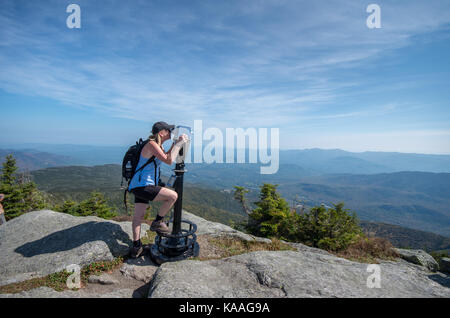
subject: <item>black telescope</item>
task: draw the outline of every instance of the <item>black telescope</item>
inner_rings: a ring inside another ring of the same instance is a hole
[[[199,252],[199,246],[196,240],[196,235],[197,225],[188,220],[182,219],[182,208],[183,188],[185,168],[184,158],[188,148],[186,144],[179,150],[178,157],[182,159],[177,161],[174,171],[175,174],[169,179],[168,184],[170,187],[170,179],[174,179],[173,186],[178,195],[177,200],[174,205],[174,210],[173,219],[169,220],[172,222],[172,231],[170,234],[158,233],[155,239],[155,244],[151,247],[150,252],[151,259],[158,265],[168,262],[183,260],[193,256],[198,256]],[[187,128],[191,131],[189,127],[181,126],[177,126],[177,130],[182,127]],[[188,229],[182,226],[184,224],[188,225]]]

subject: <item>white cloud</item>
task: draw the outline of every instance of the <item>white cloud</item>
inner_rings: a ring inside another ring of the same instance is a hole
[[[440,29],[450,22],[449,2],[434,2],[410,1],[407,6],[389,1],[380,1],[382,12],[382,30],[372,32],[365,27],[365,1],[332,1],[324,2],[302,1],[199,1],[185,6],[164,4],[158,8],[154,2],[140,1],[132,6],[122,1],[103,2],[101,7],[90,1],[80,1],[82,16],[86,19],[79,33],[70,32],[63,26],[55,27],[66,18],[60,2],[20,2],[33,14],[23,18],[11,2],[2,0],[0,15],[0,43],[1,89],[15,93],[48,97],[71,106],[99,110],[111,116],[144,120],[170,115],[175,121],[202,119],[218,126],[266,126],[292,124],[303,119],[326,119],[372,115],[363,105],[340,111],[327,107],[340,96],[347,94],[342,88],[356,86],[365,79],[356,77],[337,80],[329,75],[334,71],[344,69],[357,69],[372,59],[412,43],[411,36]],[[384,111],[392,111],[396,107],[386,106]]]

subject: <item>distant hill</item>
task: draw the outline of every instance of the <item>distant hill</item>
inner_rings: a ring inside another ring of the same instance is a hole
[[[364,174],[386,173],[404,171],[443,172],[450,172],[450,155],[437,155],[408,153],[386,152],[350,152],[337,149],[330,150],[313,148],[315,149],[289,150],[280,151],[280,162],[283,164],[288,163],[295,164],[319,174],[341,173]]]
[[[45,152],[40,152],[36,150],[30,149],[21,150],[7,149],[0,149],[0,165],[4,162],[7,155],[12,154],[16,160],[17,165],[21,171],[28,171],[58,166],[65,166],[73,164],[77,161],[73,158],[69,156],[59,155],[53,153]]]
[[[31,173],[32,178],[37,184],[39,189],[47,192],[53,195],[55,199],[62,203],[65,200],[72,199],[78,201],[85,199],[91,191],[96,190],[103,193],[109,205],[116,208],[119,213],[125,213],[123,202],[123,198],[124,190],[120,189],[121,177],[121,166],[111,164],[107,165],[89,167],[83,166],[55,167],[33,171]],[[234,200],[232,193],[223,192],[213,189],[209,189],[204,185],[203,187],[185,182],[183,197],[183,207],[196,212],[196,214],[203,217],[207,216],[209,220],[220,222],[225,224],[238,223],[246,219],[243,214],[241,206]],[[154,210],[159,207],[158,203],[152,204]],[[129,198],[134,199],[133,194],[128,194]],[[163,181],[168,178],[163,176]]]
[[[28,143],[30,144],[14,145],[8,145],[8,147],[0,147],[1,148],[13,150],[17,152],[27,152],[32,151],[46,153],[52,156],[60,156],[70,158],[70,162],[61,162],[53,166],[81,165],[92,166],[92,165],[115,164],[121,163],[124,154],[129,147],[111,146],[99,146],[83,145],[61,144],[56,145],[48,144],[42,144]],[[28,166],[19,166],[22,168],[26,168],[29,170],[36,170],[32,167]]]
[[[292,182],[280,183],[279,190],[286,198],[291,199],[298,196],[305,201],[306,205],[310,206],[324,203],[330,206],[334,203],[345,202],[347,208],[354,210],[362,220],[381,222],[398,225],[409,228],[431,232],[450,237],[450,174],[446,173],[400,172],[398,173],[370,175],[337,175],[304,177],[298,182]]]
[[[388,239],[394,246],[402,248],[423,249],[427,251],[445,250],[450,251],[450,238],[432,233],[428,232],[411,229],[391,224],[361,221],[359,225],[363,228],[364,232],[371,235]]]
[[[287,200],[291,201],[295,198],[301,200],[308,206],[314,206],[323,203],[331,207],[333,203],[345,202],[346,207],[356,211],[360,219],[399,225],[404,227],[436,233],[441,235],[450,236],[450,173],[410,172],[398,172],[367,175],[347,174],[316,175],[296,165],[286,166],[281,166],[279,173],[272,175],[263,175],[259,174],[257,165],[192,164],[187,166],[190,182],[205,184],[218,189],[227,189],[232,190],[234,185],[244,186],[252,191],[249,195],[249,201],[255,201],[259,193],[259,186],[264,182],[278,184],[279,191]]]
[[[280,150],[280,167],[299,167],[292,174],[297,176],[341,173],[358,174],[373,174],[405,171],[442,172],[450,173],[450,155],[437,155],[387,152],[350,152],[338,149],[315,149]],[[72,158],[70,164],[85,165],[120,164],[124,154],[130,145],[118,146],[102,146],[59,144],[30,144],[4,144],[1,148],[19,150],[27,149]],[[61,166],[68,165],[61,161]],[[259,173],[259,169],[254,168],[255,172]],[[259,168],[259,165],[248,165],[253,166]]]

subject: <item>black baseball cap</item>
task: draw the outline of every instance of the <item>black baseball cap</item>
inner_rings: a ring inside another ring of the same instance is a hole
[[[162,130],[167,130],[172,131],[175,127],[174,125],[170,125],[165,122],[161,121],[155,123],[152,128],[152,134],[156,134]]]

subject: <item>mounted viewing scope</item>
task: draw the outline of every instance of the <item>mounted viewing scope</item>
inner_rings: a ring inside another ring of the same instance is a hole
[[[189,149],[190,141],[192,133],[192,129],[187,126],[176,126],[173,132],[175,142],[183,132],[188,137],[180,149],[176,157],[176,163],[174,173],[169,179],[167,186],[174,188],[178,195],[177,200],[174,205],[174,217],[169,221],[173,224],[171,234],[158,233],[155,239],[155,244],[151,247],[150,252],[151,259],[157,264],[182,260],[186,259],[190,257],[199,255],[199,246],[196,240],[197,225],[190,221],[182,219],[182,202],[184,178],[184,173],[187,172],[184,161]],[[188,229],[182,227],[182,224],[186,224]]]

